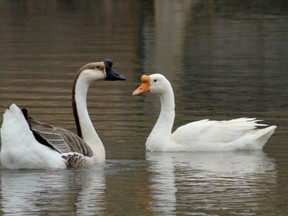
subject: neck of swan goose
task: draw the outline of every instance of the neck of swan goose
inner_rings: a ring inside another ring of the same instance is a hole
[[[167,88],[165,92],[160,94],[159,95],[160,100],[161,104],[161,109],[159,117],[151,133],[151,135],[157,136],[158,135],[162,137],[169,137],[171,134],[175,116],[175,110],[174,95],[173,90],[170,83],[167,83]]]
[[[73,96],[72,100],[74,116],[77,128],[77,132],[80,137],[89,145],[93,152],[95,157],[95,160],[97,160],[97,162],[101,162],[105,161],[105,149],[102,142],[99,137],[94,127],[89,115],[87,107],[87,95],[90,84],[80,73],[76,79],[75,79],[73,87]]]

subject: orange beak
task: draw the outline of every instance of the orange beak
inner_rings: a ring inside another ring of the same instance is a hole
[[[146,75],[143,75],[141,78],[142,83],[132,94],[133,96],[136,95],[147,92],[150,92],[150,77]]]

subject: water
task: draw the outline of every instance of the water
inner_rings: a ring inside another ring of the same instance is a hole
[[[48,170],[31,171],[27,170],[13,171],[1,170],[0,206],[2,215],[287,215],[288,190],[287,185],[288,144],[287,87],[288,25],[288,4],[284,1],[203,1],[199,0],[171,1],[158,0],[152,1],[56,1],[15,1],[1,0],[0,5],[0,67],[0,104],[9,104],[14,102],[29,109],[31,115],[38,120],[75,131],[71,105],[71,88],[75,72],[86,63],[111,58],[114,62],[114,69],[127,77],[127,82],[98,82],[91,86],[88,99],[89,111],[95,127],[105,145],[107,153],[107,164],[87,169],[54,171]],[[262,152],[212,153],[145,153],[145,141],[159,114],[159,102],[157,97],[150,95],[132,97],[131,93],[139,84],[140,76],[144,73],[160,72],[172,82],[176,99],[176,116],[174,128],[191,121],[207,118],[220,120],[246,116],[264,119],[267,124],[275,124],[279,127]]]

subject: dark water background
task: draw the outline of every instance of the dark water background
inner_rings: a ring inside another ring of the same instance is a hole
[[[229,1],[219,0],[182,0],[114,1],[110,0],[96,1],[66,1],[0,0],[0,104],[16,103],[29,109],[31,115],[38,120],[75,131],[71,105],[71,90],[74,74],[84,64],[109,58],[114,60],[114,69],[127,77],[127,82],[97,82],[91,86],[88,99],[89,111],[95,127],[107,149],[107,164],[89,169],[56,171],[15,171],[1,170],[0,206],[2,215],[288,215],[288,186],[288,115],[287,85],[288,77],[288,2],[284,0],[273,1],[264,0],[260,1],[240,0]],[[132,97],[131,93],[139,84],[141,74],[162,73],[171,81],[175,93],[176,111],[175,128],[191,121],[207,118],[221,120],[246,116],[262,119],[269,125],[275,124],[279,127],[262,152],[212,153],[145,153],[145,141],[158,117],[160,105],[157,97],[150,95]]]

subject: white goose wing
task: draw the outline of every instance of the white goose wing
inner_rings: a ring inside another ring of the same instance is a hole
[[[245,134],[249,133],[253,133],[254,129],[259,126],[267,126],[264,124],[260,124],[256,122],[260,121],[253,118],[237,118],[239,119],[234,119],[226,121],[209,121],[208,119],[192,122],[183,126],[179,127],[172,135],[171,139],[178,143],[188,144],[193,143],[223,143],[223,144],[232,142],[239,138]]]
[[[61,128],[54,127],[50,125],[43,123],[40,122],[31,118],[32,117],[28,117],[27,120],[28,123],[32,132],[33,132],[35,139],[40,143],[47,146],[52,149],[59,152],[61,154],[69,153],[74,152],[72,153],[77,153],[84,156],[91,157],[93,156],[93,153],[90,147],[77,135],[65,129]]]

